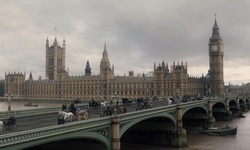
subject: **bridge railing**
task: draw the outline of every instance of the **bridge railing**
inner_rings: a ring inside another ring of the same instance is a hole
[[[144,109],[139,111],[130,112],[130,113],[119,114],[119,115],[121,119],[121,121],[124,121],[125,122],[129,120],[139,118],[144,117],[148,115],[152,115],[161,113],[166,112],[172,112],[176,111],[176,106],[174,103],[173,105],[169,105],[157,107],[148,109]]]
[[[63,134],[68,133],[75,132],[80,130],[84,130],[86,131],[90,130],[94,130],[94,128],[101,128],[105,126],[110,126],[111,122],[111,117],[104,117],[102,118],[93,119],[78,121],[61,125],[57,125],[41,128],[29,130],[18,132],[8,134],[0,135],[0,149],[6,147],[15,145],[27,142],[33,142],[31,141],[52,137]]]
[[[147,116],[148,115],[152,115],[161,113],[166,112],[170,113],[171,112],[175,112],[176,110],[177,104],[173,104],[171,105],[163,106],[154,108],[146,109],[144,109],[140,111],[136,111],[128,113],[122,114],[119,115],[121,119],[122,122],[125,122],[129,120],[138,118]],[[215,102],[221,101],[225,101],[227,99],[224,97],[222,98],[218,98],[214,99],[210,98],[205,98],[207,99],[193,101],[180,103],[180,105],[184,108],[186,108],[195,106],[199,105],[204,106],[208,105],[208,101]]]
[[[236,97],[223,97],[219,98],[208,98],[200,100],[195,101],[195,104],[194,102],[194,101],[193,101],[182,103],[180,104],[184,107],[189,107],[193,105],[195,106],[196,105],[203,105],[208,103],[208,101],[212,102],[213,103],[220,101],[225,102],[226,99],[233,100],[238,98]]]
[[[200,105],[204,105],[205,103],[205,105],[209,103],[207,102],[211,99],[203,99],[203,100],[189,101],[190,102],[181,103],[182,107],[188,107]]]

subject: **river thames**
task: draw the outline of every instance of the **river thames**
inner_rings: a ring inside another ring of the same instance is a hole
[[[223,126],[227,124],[231,125],[235,125],[238,126],[238,131],[236,136],[212,136],[200,134],[196,134],[188,135],[187,137],[189,147],[185,148],[176,148],[148,146],[138,145],[123,144],[122,146],[122,150],[178,150],[231,150],[249,150],[250,148],[250,112],[247,112],[243,114],[247,118],[236,118],[235,117],[233,121],[223,122],[216,122],[217,127],[218,126]],[[11,108],[12,110],[31,109],[41,108],[62,106],[62,102],[33,102],[31,103],[38,104],[38,107],[24,107],[24,103],[26,103],[29,101],[23,102],[25,101],[12,101],[11,104]],[[6,111],[8,108],[8,102],[4,101],[6,102],[0,102],[0,111]]]
[[[247,117],[245,118],[236,118],[235,117],[233,121],[221,122],[216,122],[216,125],[221,127],[226,125],[226,124],[239,126],[238,127],[237,135],[233,136],[234,135],[224,136],[213,136],[202,134],[198,134],[188,135],[188,148],[179,148],[178,150],[249,150],[250,148],[250,143],[249,145],[250,139],[250,112],[247,112],[243,115]],[[176,148],[169,148],[159,147],[143,146],[129,145],[125,145],[124,149],[127,150],[176,150],[178,149]]]

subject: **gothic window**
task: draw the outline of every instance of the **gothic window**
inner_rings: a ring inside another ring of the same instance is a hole
[[[54,59],[53,58],[49,58],[49,66],[53,66],[54,64]]]
[[[180,86],[180,82],[177,82],[176,85],[177,88],[181,87]]]
[[[58,66],[62,66],[62,59],[58,59],[57,62],[57,64]]]

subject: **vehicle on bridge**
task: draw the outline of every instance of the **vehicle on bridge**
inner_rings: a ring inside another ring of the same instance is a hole
[[[84,110],[78,110],[74,113],[73,113],[76,119],[77,118],[79,120],[85,119],[84,120],[89,118],[89,114],[88,111]]]
[[[4,126],[6,129],[7,130],[16,130],[17,128],[16,118],[12,116],[10,116],[6,122],[4,120],[3,122]]]
[[[96,100],[92,99],[89,103],[89,107],[94,108],[98,108],[102,105],[101,104],[99,100]]]
[[[90,115],[89,114],[89,103],[80,103],[74,104],[76,103],[71,103],[68,109],[68,113],[69,112],[73,113],[74,116],[72,120],[75,120],[73,119],[77,118],[77,120],[88,119]]]
[[[138,99],[137,100],[137,104],[136,111],[144,109],[152,108],[153,106],[153,101],[152,100]]]
[[[122,104],[125,105],[129,105],[133,103],[133,100],[128,98],[122,98]]]
[[[108,101],[103,101],[105,102],[101,102],[100,113],[100,117],[109,116],[110,116],[116,113],[119,114],[126,113],[127,111],[126,107],[121,105],[122,104],[120,100],[120,102],[116,101],[118,102]]]
[[[127,113],[127,111],[126,107],[122,106],[108,106],[106,107],[101,109],[100,117],[109,116],[110,116],[116,113],[118,114]]]

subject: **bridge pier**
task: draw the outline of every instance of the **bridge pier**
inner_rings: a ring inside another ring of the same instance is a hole
[[[208,107],[209,119],[207,127],[208,126],[209,127],[214,126],[214,125],[216,121],[214,117],[213,116],[212,103],[209,99],[208,103]]]
[[[230,101],[227,97],[226,102],[226,108],[228,117],[228,121],[232,121],[233,120],[233,116],[231,111],[230,110],[229,100]]]
[[[241,111],[245,112],[248,112],[248,108],[246,100],[246,99],[245,97],[243,101],[244,103],[244,109]]]
[[[237,98],[237,102],[238,114],[240,116],[242,116],[244,109],[245,108],[242,108],[240,104],[240,100],[241,99]]]
[[[176,140],[175,147],[181,148],[186,147],[188,147],[187,136],[186,130],[183,128],[182,115],[182,108],[180,104],[178,104],[177,107],[177,131],[175,136]]]
[[[249,101],[247,96],[246,98],[245,96],[245,103],[247,110],[248,112],[250,108],[250,106]]]
[[[120,138],[120,117],[116,116],[118,115],[113,115],[111,119],[112,127],[111,142],[111,150],[119,150],[121,149]]]

